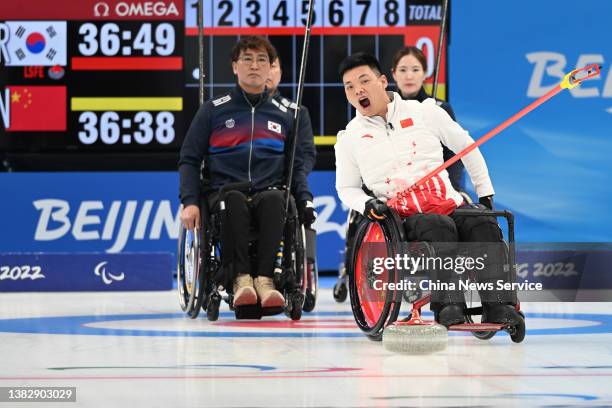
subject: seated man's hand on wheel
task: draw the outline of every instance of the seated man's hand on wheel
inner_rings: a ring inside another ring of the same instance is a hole
[[[200,208],[196,205],[188,205],[181,210],[180,217],[181,221],[185,228],[189,230],[193,230],[197,225],[198,229],[200,225]]]
[[[374,198],[366,202],[365,207],[364,215],[373,221],[385,219],[385,213],[388,209],[387,204],[377,199]]]
[[[315,210],[313,202],[309,200],[305,201],[301,201],[298,205],[298,214],[300,222],[306,226],[311,226],[314,222],[316,220],[317,214]]]
[[[489,210],[493,210],[493,195],[491,195],[489,196],[480,197],[479,199],[479,203],[483,205],[489,209]]]

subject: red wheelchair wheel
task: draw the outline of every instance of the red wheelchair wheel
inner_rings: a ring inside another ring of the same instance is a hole
[[[359,224],[353,244],[351,260],[348,270],[349,282],[349,290],[353,312],[357,325],[370,339],[378,341],[382,340],[382,331],[386,325],[396,321],[401,305],[401,292],[386,290],[382,284],[395,282],[396,272],[394,268],[374,270],[373,258],[395,257],[400,242],[403,238],[401,222],[398,218],[388,217],[379,223],[374,223],[365,219]]]

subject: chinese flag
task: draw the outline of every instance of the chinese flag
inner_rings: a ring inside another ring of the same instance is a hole
[[[414,125],[412,118],[408,118],[400,121],[400,124],[402,128],[405,128],[410,127]]]
[[[10,125],[6,131],[66,131],[66,86],[9,86],[10,108]]]

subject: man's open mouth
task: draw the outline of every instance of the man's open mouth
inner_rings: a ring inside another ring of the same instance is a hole
[[[359,99],[359,103],[362,107],[367,108],[370,104],[369,98]]]

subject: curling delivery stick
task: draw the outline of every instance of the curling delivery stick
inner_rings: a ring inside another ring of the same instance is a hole
[[[293,168],[295,161],[296,150],[298,141],[299,124],[302,96],[304,87],[306,66],[309,49],[309,45],[314,15],[314,0],[308,0],[308,12],[305,27],[304,41],[303,46],[297,87],[296,106],[294,113],[294,119],[292,132],[293,136],[291,144],[285,195],[285,219],[288,219],[290,196],[293,175]],[[282,239],[277,253],[274,268],[274,283],[277,288],[282,287],[282,263],[284,251],[284,243]]]
[[[564,89],[571,89],[577,86],[582,82],[588,79],[594,78],[600,74],[600,66],[595,64],[574,70],[567,74],[560,83],[547,93],[493,129],[473,143],[461,151],[456,153],[456,155],[420,179],[410,187],[407,191],[412,191],[423,185],[430,179],[462,158],[513,124],[533,110],[547,101]]]
[[[434,76],[432,92],[431,94],[434,99],[438,99],[437,96],[437,91],[439,78],[440,66],[441,61],[443,44],[444,36],[446,29],[446,24],[448,12],[448,0],[444,0],[442,7],[442,16],[440,24],[440,30],[438,42],[438,47],[436,61],[434,68]],[[448,95],[446,91],[443,99],[448,100]]]

